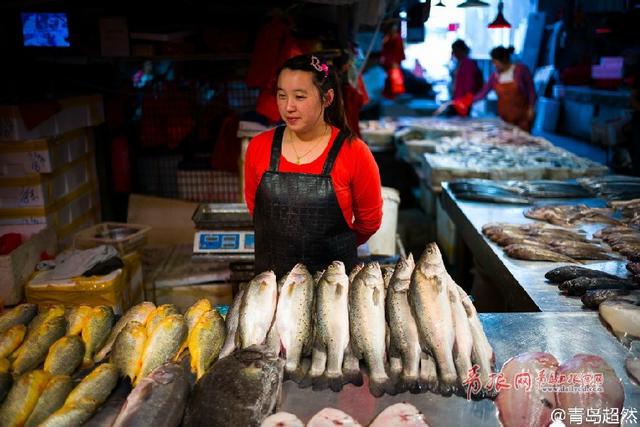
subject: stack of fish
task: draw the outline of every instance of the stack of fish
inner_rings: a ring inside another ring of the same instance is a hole
[[[640,261],[640,230],[624,225],[619,226],[606,227],[596,232],[593,236],[604,241],[615,251],[626,257],[629,261],[636,262]]]
[[[469,297],[446,273],[438,246],[433,243],[428,245],[415,267],[412,256],[401,259],[393,270],[387,270],[384,278],[378,263],[357,266],[348,277],[341,262],[333,262],[316,281],[302,264],[297,265],[277,283],[273,272],[260,273],[237,296],[227,318],[227,339],[219,357],[230,355],[236,347],[242,349],[264,344],[285,358],[285,375],[303,386],[311,384],[317,389],[328,387],[337,392],[347,382],[359,384],[361,380],[359,361],[363,361],[368,370],[370,391],[375,396],[409,390],[416,392],[430,390],[445,394],[464,393],[463,385],[473,365],[478,365],[480,378],[486,384],[492,371],[494,355]]]
[[[507,384],[516,384],[518,378],[528,374],[530,381],[527,386],[520,382],[521,386],[502,389],[495,400],[503,427],[538,426],[548,426],[555,418],[551,415],[560,409],[563,414],[572,414],[573,408],[587,408],[594,413],[604,413],[608,411],[622,413],[625,397],[623,385],[614,369],[603,359],[595,355],[579,354],[560,364],[552,354],[539,352],[521,354],[508,360],[503,366],[501,371]],[[584,390],[574,391],[566,390],[575,387],[584,387]],[[603,381],[596,383],[595,375],[601,375]],[[603,388],[600,390],[592,390],[599,387]]]
[[[545,205],[531,208],[524,211],[524,216],[528,218],[545,221],[551,224],[568,227],[572,227],[582,223],[596,223],[618,225],[623,224],[618,220],[613,218],[614,212],[614,208],[595,208],[589,207],[583,204],[575,205]]]
[[[538,199],[557,198],[582,198],[591,197],[591,193],[577,184],[566,181],[541,180],[523,181],[514,180],[510,181],[496,181],[483,179],[454,180],[448,184],[450,190],[460,199],[493,203],[514,204],[531,204]]]
[[[367,426],[372,427],[402,426],[413,427],[428,427],[425,416],[414,406],[404,402],[391,405],[380,412],[372,422]],[[324,408],[313,416],[306,425],[308,427],[320,427],[337,425],[347,427],[360,427],[361,425],[349,415],[342,411],[332,408]],[[304,427],[304,423],[294,415],[286,412],[279,412],[268,417],[262,422],[261,427]]]
[[[586,307],[596,309],[605,301],[611,299],[623,299],[632,302],[640,302],[640,285],[623,278],[600,271],[576,266],[562,266],[546,272],[545,276],[551,283],[557,284],[560,290],[564,293],[571,296],[580,296],[583,303]]]
[[[579,263],[579,260],[604,260],[617,259],[619,258],[597,242],[587,239],[586,234],[580,230],[575,231],[557,227],[553,227],[538,223],[524,224],[490,223],[482,227],[483,233],[491,240],[504,248],[505,253],[511,258],[534,261],[542,261]]]
[[[577,179],[581,185],[600,196],[609,200],[623,200],[636,199],[640,198],[640,177],[620,175],[607,175],[595,177]]]

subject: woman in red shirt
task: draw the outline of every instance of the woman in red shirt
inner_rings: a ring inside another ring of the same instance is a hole
[[[348,272],[357,262],[357,246],[365,242],[380,227],[382,216],[381,182],[377,165],[367,145],[361,140],[354,137],[346,122],[342,98],[335,73],[317,57],[312,55],[300,55],[286,61],[278,73],[276,98],[279,112],[285,125],[258,135],[250,143],[245,158],[245,200],[254,220],[256,242],[255,253],[255,272],[272,270],[280,277],[301,261],[313,272],[322,270],[334,260],[343,261]]]

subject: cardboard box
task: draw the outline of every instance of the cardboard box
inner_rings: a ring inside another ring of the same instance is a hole
[[[50,255],[55,255],[57,240],[55,231],[51,228],[46,228],[33,236],[9,254],[0,257],[0,296],[6,305],[14,305],[20,303],[23,299],[23,288],[28,279],[33,273],[36,265],[41,259],[41,254],[45,252]]]
[[[196,228],[191,218],[197,207],[198,203],[172,199],[132,194],[129,199],[127,223],[147,225],[151,227],[147,236],[149,246],[186,244],[192,246]]]
[[[102,95],[87,95],[21,105],[10,105],[0,106],[0,141],[12,141],[31,140],[46,137],[60,135],[81,128],[99,125],[104,122],[104,109]]]
[[[34,174],[45,173],[52,173],[94,150],[93,128],[82,128],[57,136],[24,141],[8,142],[7,141],[0,143],[0,177],[21,177]]]

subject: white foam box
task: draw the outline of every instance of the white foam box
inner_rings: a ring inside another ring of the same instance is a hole
[[[38,173],[52,173],[73,161],[92,151],[94,146],[93,135],[93,128],[83,128],[74,130],[58,136],[48,137],[23,141],[8,141],[0,142],[0,177],[20,177]]]
[[[45,252],[50,255],[55,255],[57,240],[55,231],[51,228],[45,228],[25,241],[24,243],[7,255],[0,256],[0,297],[5,305],[14,305],[19,303],[23,300],[24,292],[24,285],[34,271],[35,267],[41,258],[41,254]]]
[[[0,141],[16,141],[31,140],[46,137],[60,135],[76,129],[98,125],[104,122],[104,108],[102,95],[89,95],[64,98],[52,101],[37,102],[29,105],[6,105],[0,106]],[[30,118],[36,116],[44,117],[38,122],[32,123]]]
[[[48,174],[36,174],[20,177],[0,177],[0,211],[10,209],[46,207],[76,192],[81,192],[95,184],[97,180],[94,153],[90,152]]]

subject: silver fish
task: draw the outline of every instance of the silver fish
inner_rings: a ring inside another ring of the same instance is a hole
[[[261,273],[252,279],[245,290],[241,303],[237,334],[239,347],[246,348],[252,345],[260,345],[264,343],[272,324],[277,303],[277,284],[275,274],[271,271]]]
[[[218,357],[220,358],[226,357],[234,351],[236,347],[236,337],[239,320],[241,303],[245,288],[245,286],[241,285],[239,290],[233,301],[232,305],[227,315],[225,320],[226,336],[225,341]]]

